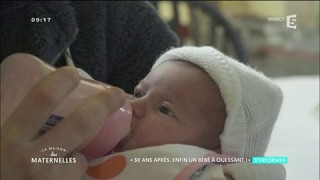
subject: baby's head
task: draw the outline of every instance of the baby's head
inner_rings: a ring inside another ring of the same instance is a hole
[[[131,125],[132,129],[131,134],[125,140],[121,142],[121,150],[135,149],[136,148],[173,143],[194,145],[210,149],[216,149],[220,148],[219,136],[222,132],[226,115],[225,106],[218,87],[206,72],[202,69],[192,64],[185,61],[168,61],[154,68],[136,87],[131,101],[133,116]]]
[[[248,157],[256,155],[263,155],[267,147],[271,132],[279,111],[282,100],[281,90],[266,77],[252,69],[223,54],[212,47],[182,47],[169,50],[158,59],[150,72],[137,86],[134,91],[134,96],[131,100],[133,115],[131,126],[132,130],[129,136],[119,143],[115,150],[121,151],[166,144],[184,144],[197,146],[223,153],[236,155],[242,157]]]

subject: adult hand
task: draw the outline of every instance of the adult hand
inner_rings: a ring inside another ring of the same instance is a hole
[[[1,179],[6,180],[26,179],[41,180],[47,179],[51,180],[62,179],[81,179],[87,168],[87,161],[83,155],[75,151],[79,145],[98,129],[105,119],[123,105],[125,101],[125,93],[120,89],[113,87],[105,90],[94,97],[71,113],[62,121],[47,133],[38,138],[38,132],[53,111],[72,90],[74,90],[80,81],[80,76],[76,69],[69,67],[64,67],[58,69],[41,81],[31,90],[23,101],[19,105],[1,128]],[[67,152],[59,151],[58,157],[63,158],[76,158],[76,163],[72,164],[68,163],[63,164],[45,163],[31,163],[31,158],[46,158],[50,157],[49,153],[40,152],[43,148],[60,147],[65,148]]]

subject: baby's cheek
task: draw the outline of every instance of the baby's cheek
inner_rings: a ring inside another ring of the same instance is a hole
[[[144,119],[138,120],[132,120],[132,133],[131,146],[136,146],[136,148],[146,147],[165,144],[165,143],[169,143],[170,137],[172,138],[176,138],[171,136],[172,134],[171,130],[174,130],[166,127],[168,126],[164,126],[163,123],[159,123],[162,122],[154,118],[149,117]]]
[[[159,137],[157,133],[158,132],[147,131],[149,130],[143,130],[145,131],[141,131],[141,133],[137,133],[132,140],[132,145],[138,146],[136,147],[138,148],[147,147],[155,145],[159,145],[160,141],[162,141],[162,137]]]

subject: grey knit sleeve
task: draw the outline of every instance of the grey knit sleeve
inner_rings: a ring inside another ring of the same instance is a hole
[[[158,56],[169,48],[175,46],[180,46],[180,42],[177,36],[161,18],[155,9],[150,3],[145,1],[141,2],[121,2],[117,3],[113,2],[112,8],[122,10],[118,12],[114,12],[110,18],[112,29],[117,30],[114,32],[107,32],[112,33],[116,40],[111,41],[113,44],[107,42],[107,48],[113,49],[112,52],[114,53],[109,60],[113,67],[110,73],[110,77],[109,81],[110,83],[123,88],[126,92],[131,93],[136,84],[147,74]],[[120,19],[116,23],[113,19]]]

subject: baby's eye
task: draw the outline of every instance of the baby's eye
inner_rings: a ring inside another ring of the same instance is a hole
[[[175,117],[175,115],[170,109],[163,105],[162,104],[159,108],[159,110],[162,114],[167,115],[173,117]]]
[[[142,93],[140,91],[135,89],[134,92],[133,96],[137,98],[138,98],[142,97]]]

